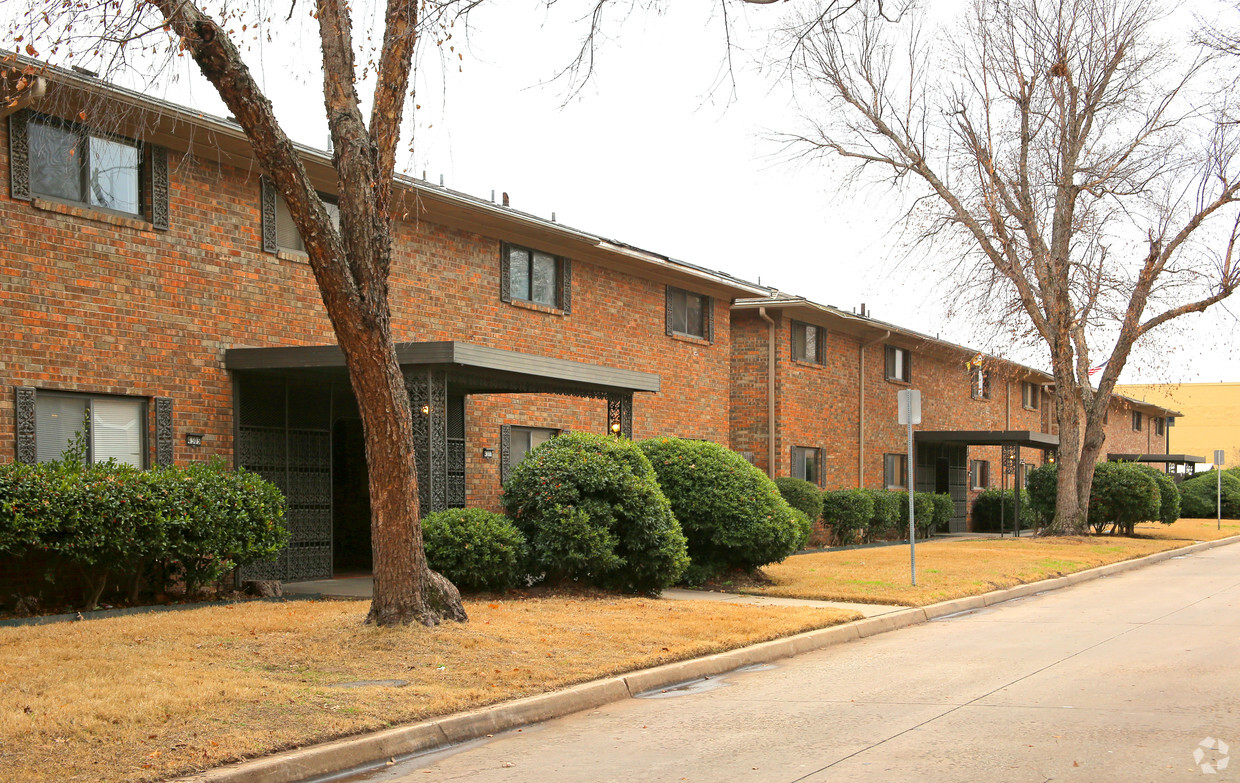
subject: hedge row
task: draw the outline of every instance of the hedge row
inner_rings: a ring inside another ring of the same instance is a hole
[[[276,487],[252,473],[227,471],[218,463],[141,470],[112,461],[88,466],[71,460],[33,465],[11,463],[0,466],[0,555],[15,557],[44,554],[79,571],[84,586],[83,603],[88,609],[96,606],[107,584],[125,584],[133,597],[154,566],[164,579],[182,579],[191,594],[239,565],[274,557],[289,540],[283,524],[284,499]]]
[[[1136,524],[1147,521],[1159,521],[1168,525],[1180,518],[1182,512],[1181,491],[1169,475],[1151,466],[1137,463],[1104,462],[1096,465],[1090,494],[1088,523],[1096,534],[1108,531],[1132,536]],[[1031,470],[1028,475],[1028,490],[1030,505],[1036,523],[1045,524],[1054,517],[1058,484],[1058,464],[1050,463]]]
[[[891,539],[908,538],[908,492],[867,489],[843,489],[823,492],[822,520],[831,528],[831,543],[837,546]],[[945,529],[955,512],[954,503],[949,494],[915,492],[913,514],[917,537],[926,538],[934,531]]]

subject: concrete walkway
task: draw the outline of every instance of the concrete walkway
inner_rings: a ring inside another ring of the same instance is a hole
[[[697,600],[760,606],[803,606],[852,610],[866,617],[875,617],[899,611],[905,608],[901,606],[820,601],[816,600],[773,597],[672,588],[662,591],[661,598],[672,600]],[[283,584],[285,594],[302,595],[319,595],[332,598],[371,598],[373,591],[373,578],[369,576],[361,576],[290,583]]]

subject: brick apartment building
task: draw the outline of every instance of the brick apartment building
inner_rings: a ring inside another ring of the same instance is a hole
[[[1020,461],[1040,463],[1056,444],[1044,374],[913,332],[788,295],[417,180],[405,179],[390,287],[393,333],[411,397],[423,509],[497,505],[503,477],[530,448],[566,429],[710,439],[738,450],[773,475],[799,475],[827,488],[905,485],[904,431],[895,423],[895,393],[909,385],[923,390],[925,405],[915,464],[916,488],[952,492],[959,504],[953,529],[965,529],[969,491],[998,483],[1001,443],[1020,450]],[[348,380],[304,252],[281,201],[261,175],[236,124],[106,86],[84,75],[53,71],[18,104],[1,110],[0,175],[9,181],[0,202],[6,240],[0,248],[0,382],[14,389],[0,404],[0,460],[54,460],[88,415],[92,457],[149,466],[219,457],[271,477],[287,495],[293,543],[266,574],[292,580],[369,567],[369,523],[360,424]],[[1108,437],[1157,452],[1168,409],[1121,399]],[[327,154],[305,148],[303,162],[331,209],[336,180]],[[1124,428],[1127,407],[1151,424],[1135,441]],[[84,124],[84,116],[108,117],[106,128]]]

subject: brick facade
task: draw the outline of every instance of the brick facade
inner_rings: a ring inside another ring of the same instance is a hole
[[[1053,432],[1046,394],[1037,411],[1023,408],[1020,383],[1048,381],[1029,369],[995,361],[990,400],[972,399],[966,349],[810,303],[785,304],[773,290],[765,314],[775,323],[775,463],[768,460],[768,322],[744,301],[767,290],[478,201],[421,185],[408,204],[439,200],[397,222],[390,288],[393,337],[398,342],[451,341],[658,375],[660,392],[634,395],[633,437],[670,435],[711,440],[732,447],[775,476],[791,473],[793,446],[820,449],[823,487],[882,487],[884,453],[905,453],[905,430],[896,423],[896,393],[909,385],[923,393],[923,430],[1021,430]],[[327,345],[335,341],[304,254],[264,252],[260,180],[252,164],[233,155],[194,155],[174,137],[159,139],[168,146],[170,227],[161,231],[143,219],[42,198],[16,199],[2,188],[0,210],[7,241],[0,246],[0,322],[0,383],[10,388],[0,399],[0,460],[12,460],[17,447],[14,387],[173,400],[173,461],[180,463],[217,456],[234,460],[234,377],[223,367],[226,348]],[[605,432],[608,408],[604,400],[545,394],[474,394],[464,407],[467,503],[497,509],[500,495],[500,431],[506,425]],[[511,242],[563,256],[571,265],[571,310],[501,300],[501,243]],[[710,339],[668,335],[666,322],[668,285],[711,297]],[[1166,444],[1149,423],[1137,434],[1121,400],[1107,430],[1110,451],[1157,451]],[[820,362],[792,359],[793,322],[825,328]],[[908,349],[912,357],[911,384],[886,379],[884,358],[887,345]],[[990,461],[992,484],[999,484],[998,447],[974,447],[967,457]],[[0,178],[9,179],[9,124],[0,121]],[[155,462],[154,416],[148,416],[147,463]],[[187,447],[184,434],[202,433],[202,446]]]

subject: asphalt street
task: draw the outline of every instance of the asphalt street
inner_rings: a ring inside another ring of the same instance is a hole
[[[1109,577],[825,649],[766,666],[620,702],[414,758],[347,780],[485,783],[523,781],[811,781],[1240,781],[1240,717],[1240,546],[1231,545],[1184,556]]]

